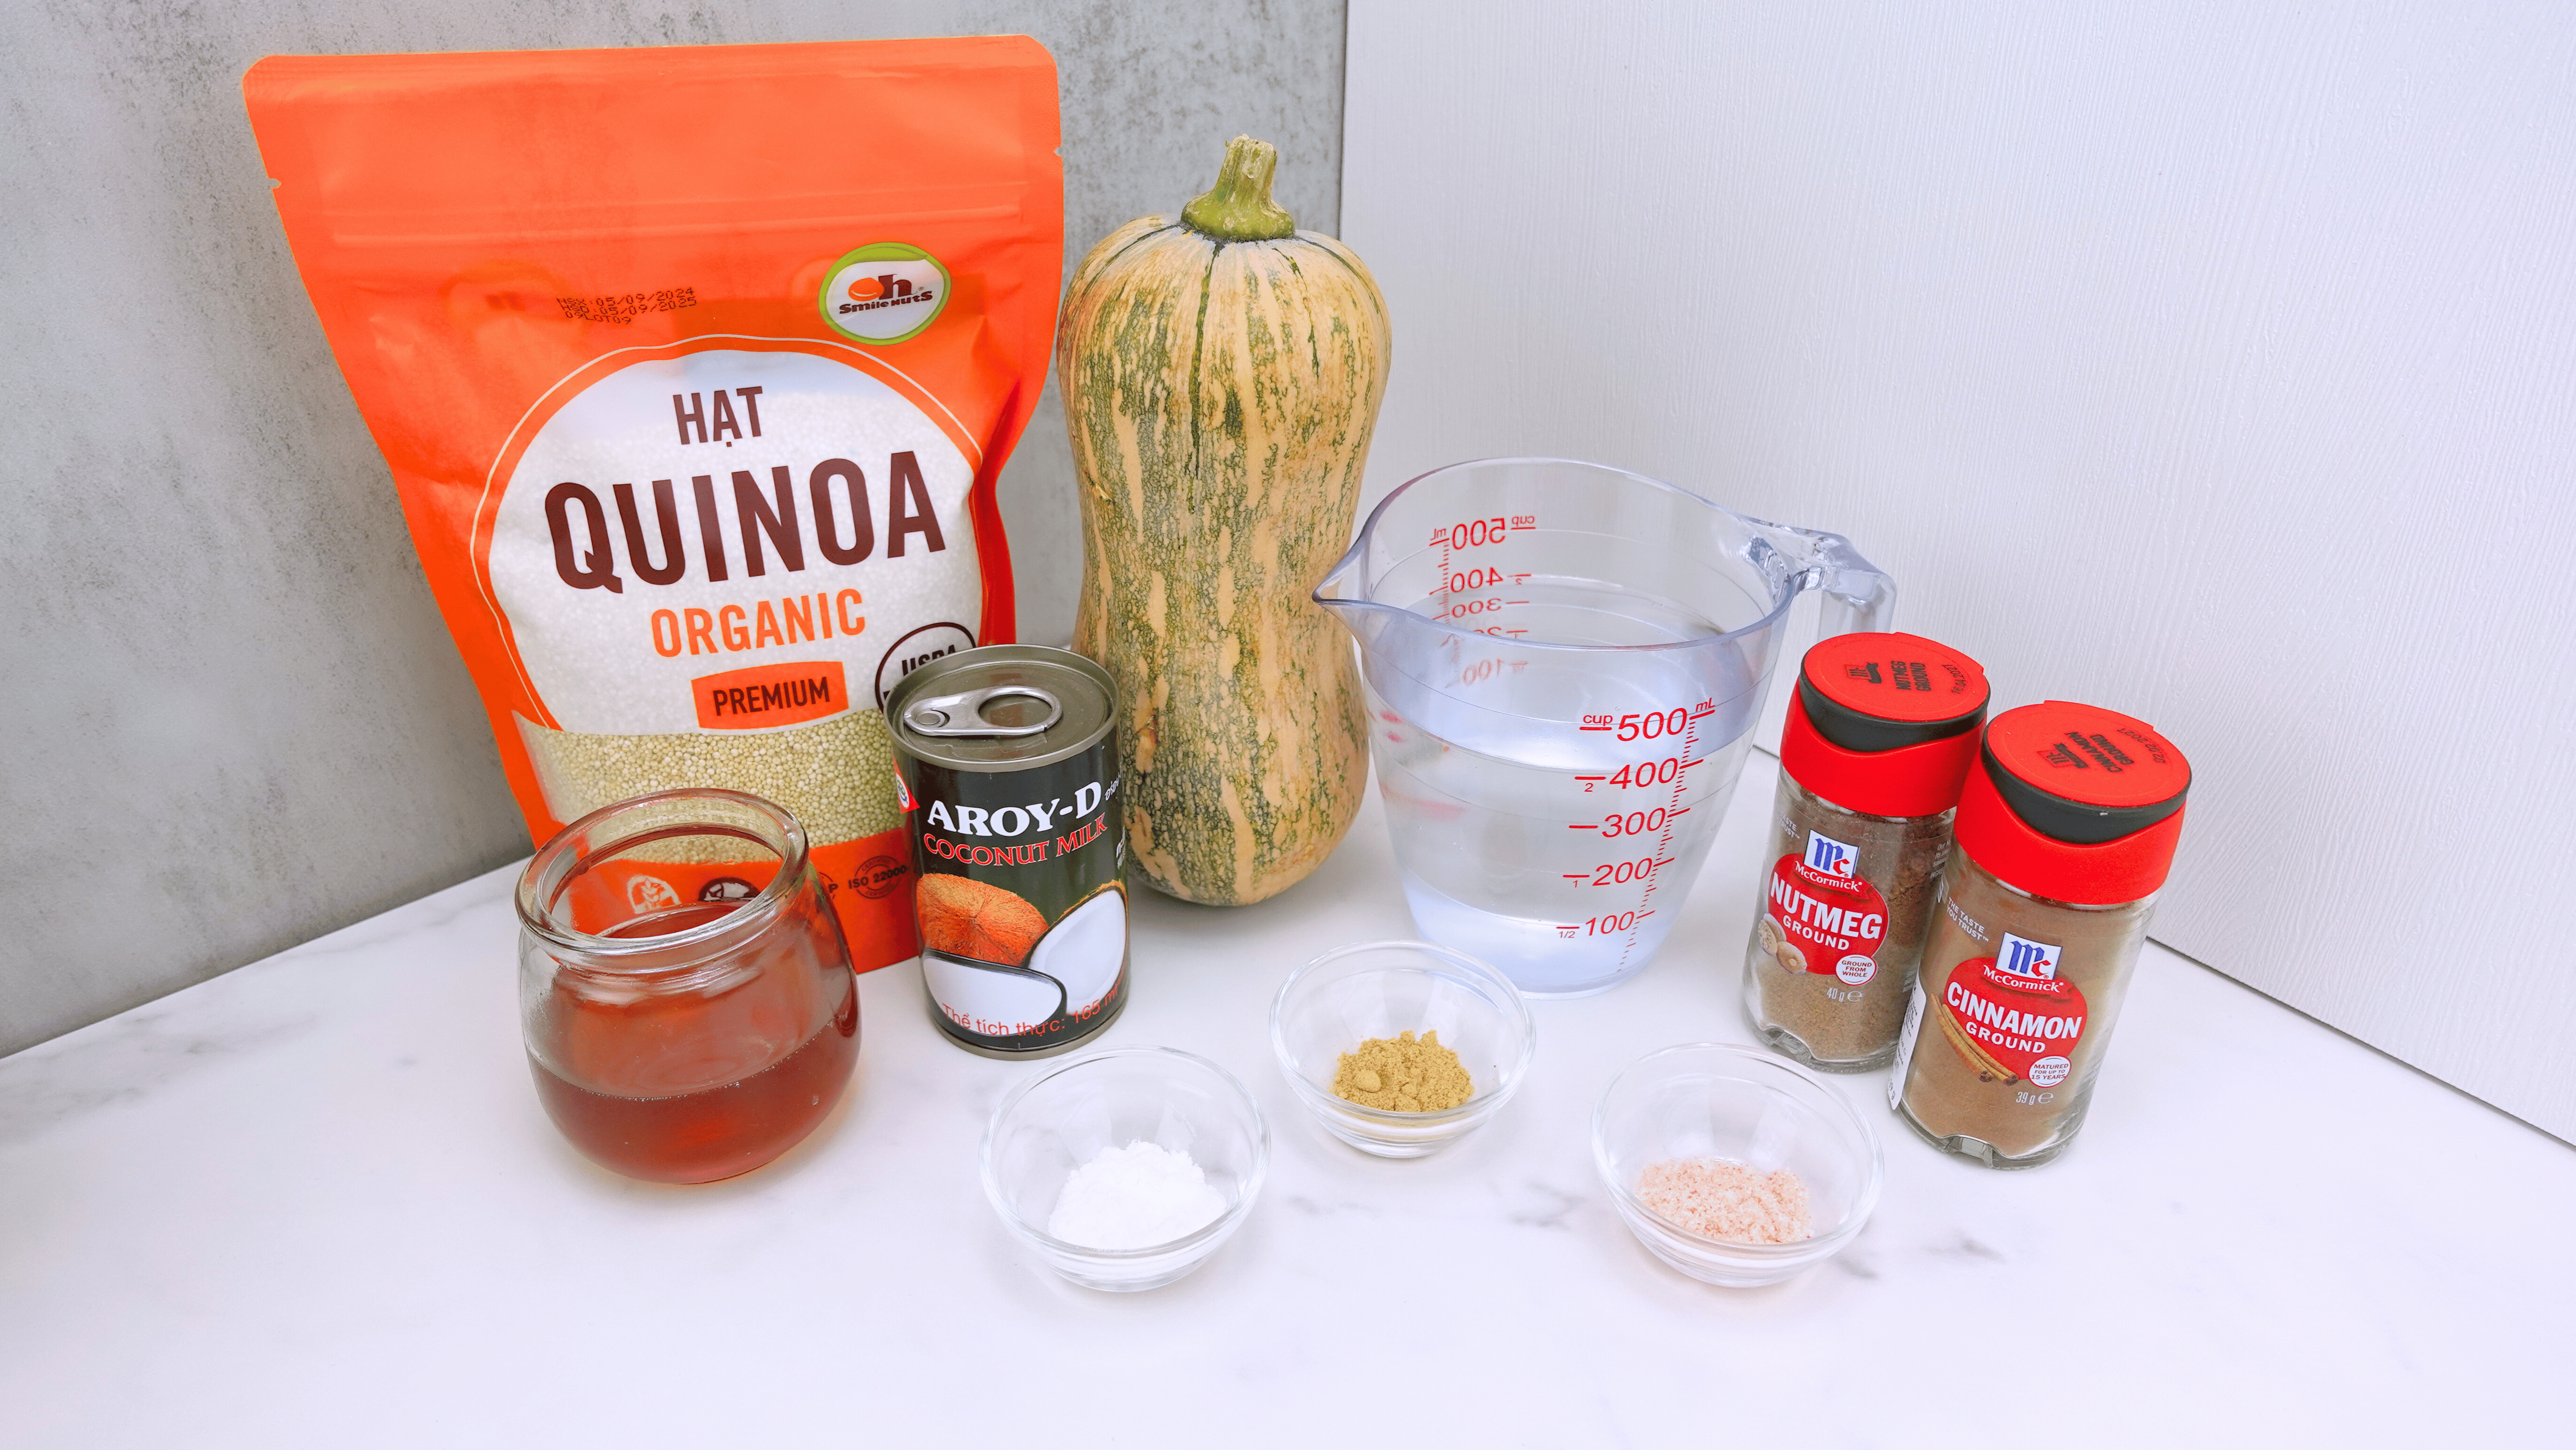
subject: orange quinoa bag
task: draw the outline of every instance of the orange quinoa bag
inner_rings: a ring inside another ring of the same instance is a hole
[[[916,952],[910,861],[880,704],[897,677],[930,657],[1014,638],[1013,592],[994,483],[1043,386],[1061,258],[1062,196],[1055,66],[1032,39],[992,39],[361,57],[270,57],[250,68],[243,89],[289,242],[341,369],[395,479],[428,581],[488,709],[509,781],[536,839],[612,801],[670,786],[722,786],[770,796],[803,820],[858,966],[880,966]],[[759,863],[668,858],[622,877],[634,910],[744,895],[766,875]]]

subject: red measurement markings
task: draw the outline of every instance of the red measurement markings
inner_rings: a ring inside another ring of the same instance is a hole
[[[1490,567],[1478,567],[1455,573],[1449,572],[1445,566],[1434,593],[1469,593],[1525,583],[1531,576],[1527,573],[1509,573]],[[1522,604],[1528,601],[1511,601]]]
[[[1432,530],[1427,541],[1428,545],[1448,544],[1456,548],[1474,547],[1503,540],[1509,531],[1534,529],[1539,526],[1536,515],[1508,515],[1464,521]]]
[[[1695,758],[1699,744],[1697,722],[1714,713],[1714,700],[1703,700],[1687,708],[1648,717],[1662,723],[1674,714],[1682,714],[1678,758]],[[1659,861],[1671,861],[1671,844],[1678,816],[1689,810],[1680,804],[1685,786],[1686,771],[1676,769],[1667,806],[1662,809],[1663,820],[1654,853]],[[1648,874],[1638,903],[1642,909],[1648,906],[1663,878],[1661,871]],[[1636,948],[1636,938],[1631,932],[1623,946],[1619,967],[1624,970]],[[1648,910],[1640,910],[1639,920],[1652,913]]]
[[[1587,919],[1582,928],[1584,935],[1614,935],[1633,932],[1641,922],[1654,914],[1652,910],[1640,910],[1631,912],[1611,913]],[[1572,930],[1563,930],[1561,935],[1573,935]],[[1634,949],[1632,937],[1629,949]],[[1627,954],[1623,952],[1622,966]]]
[[[1500,660],[1485,656],[1463,666],[1451,682],[1453,686],[1461,688],[1478,684],[1507,669],[1514,674],[1527,669],[1527,660]]]
[[[1452,551],[1478,548],[1503,542],[1512,530],[1536,528],[1536,516],[1498,516],[1457,523],[1431,531],[1429,543],[1441,550],[1440,579],[1433,592],[1434,598],[1446,598],[1462,593],[1524,583],[1531,577],[1528,572],[1508,573],[1492,566],[1481,566],[1463,571],[1453,569]],[[1498,637],[1526,635],[1526,629],[1471,623],[1476,617],[1530,602],[1524,599],[1505,599],[1498,596],[1472,600],[1452,600],[1431,617],[1438,620],[1458,622],[1472,631]]]
[[[1430,545],[1443,545],[1452,549],[1467,549],[1502,542],[1507,535],[1510,521],[1506,516],[1469,520],[1433,530],[1429,540]]]
[[[1579,930],[1585,935],[1629,934],[1618,966],[1624,968],[1635,951],[1635,925],[1654,913],[1649,905],[1666,867],[1676,862],[1670,850],[1680,816],[1692,809],[1681,804],[1689,768],[1701,763],[1697,722],[1715,713],[1714,699],[1659,711],[1585,714],[1577,724],[1581,731],[1607,733],[1622,742],[1669,739],[1678,747],[1676,753],[1623,765],[1614,773],[1573,776],[1589,794],[1599,784],[1628,789],[1664,787],[1670,792],[1665,805],[1607,814],[1598,822],[1568,822],[1568,829],[1594,831],[1605,840],[1654,835],[1654,855],[1634,861],[1596,866],[1589,877],[1563,872],[1564,878],[1602,887],[1643,883],[1638,911],[1590,917]],[[1561,938],[1576,936],[1577,928],[1559,928]]]
[[[1613,733],[1620,742],[1627,742],[1680,736],[1698,716],[1691,714],[1687,707],[1675,707],[1670,710],[1617,715],[1601,714],[1585,714],[1579,726],[1581,730]]]
[[[1669,840],[1669,826],[1672,819],[1688,811],[1689,807],[1669,806],[1606,815],[1600,825],[1590,828],[1599,830],[1605,839],[1629,835],[1639,835],[1662,831]]]
[[[1657,856],[1628,861],[1599,864],[1588,874],[1568,874],[1566,878],[1597,886],[1623,885],[1645,880],[1663,866],[1672,864],[1672,857]]]
[[[1699,758],[1668,757],[1623,766],[1613,775],[1577,775],[1574,780],[1586,782],[1585,793],[1591,793],[1594,783],[1604,783],[1625,789],[1644,788],[1673,783],[1689,768],[1704,762]]]

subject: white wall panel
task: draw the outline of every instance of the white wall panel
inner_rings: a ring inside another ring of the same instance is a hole
[[[2576,653],[2565,641],[2576,607],[2576,10],[2541,4],[2226,5],[1650,4],[1353,0],[1346,97],[1344,235],[1377,272],[1396,320],[1396,363],[1369,480],[1375,493],[1441,461],[1520,451],[1592,456],[1669,478],[1760,515],[1843,531],[1900,580],[1899,625],[1954,641],[1989,664],[2002,706],[2069,697],[2134,712],[2166,728],[2194,759],[2199,784],[2157,934],[2176,947],[2559,1135],[2576,1137],[2576,978],[2566,924],[2576,863]],[[2266,1064],[2243,1064],[2249,1130],[2260,1129]]]

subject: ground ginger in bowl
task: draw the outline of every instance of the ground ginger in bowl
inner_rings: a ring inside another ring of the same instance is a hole
[[[1384,1111],[1433,1112],[1449,1110],[1467,1102],[1474,1094],[1472,1078],[1454,1051],[1442,1046],[1436,1029],[1420,1034],[1407,1030],[1394,1037],[1371,1038],[1339,1057],[1333,1085],[1335,1095],[1347,1101]]]

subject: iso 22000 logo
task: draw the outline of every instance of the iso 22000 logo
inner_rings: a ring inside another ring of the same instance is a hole
[[[818,302],[822,316],[834,329],[861,343],[880,345],[905,341],[927,328],[946,306],[951,278],[942,264],[923,249],[902,243],[882,242],[857,248],[843,255],[828,271]]]
[[[877,855],[864,860],[852,874],[851,884],[867,899],[881,899],[891,894],[911,872],[908,865],[889,855]]]

